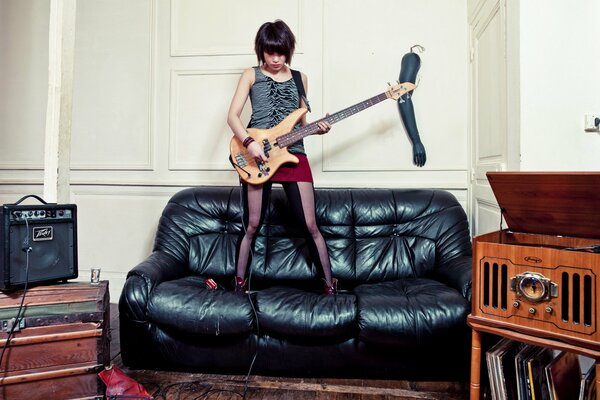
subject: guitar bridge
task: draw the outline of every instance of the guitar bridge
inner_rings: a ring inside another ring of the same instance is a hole
[[[241,154],[243,153],[237,153],[235,157],[236,163],[239,167],[243,168],[247,166],[248,164],[245,157]]]

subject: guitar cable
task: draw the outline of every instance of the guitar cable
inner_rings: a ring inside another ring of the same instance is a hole
[[[22,249],[26,254],[25,281],[22,298],[16,316],[8,334],[0,355],[0,369],[1,371],[2,362],[4,355],[9,343],[13,338],[15,331],[16,327],[19,326],[20,322],[24,315],[24,303],[28,287],[28,280],[30,261],[30,253],[32,250],[30,243],[30,239],[28,218],[24,217],[25,222],[26,226],[26,236],[24,240]],[[8,364],[6,369],[8,370]]]
[[[247,174],[247,176],[248,180],[251,176],[251,174],[242,167],[233,161],[231,154],[229,157],[230,164],[231,163],[234,168],[239,168],[239,169]]]
[[[252,280],[252,263],[250,262],[247,267],[248,271],[248,289],[246,293],[253,312],[256,325],[256,333],[257,339],[255,352],[245,378],[244,390],[241,398],[246,399],[249,384],[249,380],[253,367],[258,355],[260,338],[260,326],[258,318],[258,314],[255,308],[252,298],[251,284]],[[245,234],[247,233],[247,228],[244,219],[243,185],[240,181],[240,204],[242,207],[242,228]],[[253,245],[250,245],[250,251],[251,259],[254,259]],[[261,214],[262,212],[262,205],[261,203]],[[237,259],[236,261],[236,270],[237,268]]]

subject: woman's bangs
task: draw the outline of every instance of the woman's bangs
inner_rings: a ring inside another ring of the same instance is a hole
[[[275,53],[283,55],[287,55],[289,51],[288,47],[285,42],[285,41],[280,39],[278,40],[274,38],[266,38],[264,45],[264,51],[269,54],[273,54]]]

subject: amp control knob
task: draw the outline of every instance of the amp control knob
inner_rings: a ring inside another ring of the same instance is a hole
[[[518,300],[514,300],[512,304],[514,308],[519,308],[520,306],[520,302]]]
[[[546,306],[545,308],[545,312],[549,314],[551,314],[553,312],[553,308],[550,306]]]
[[[534,307],[530,307],[528,311],[531,315],[535,315],[537,311]]]

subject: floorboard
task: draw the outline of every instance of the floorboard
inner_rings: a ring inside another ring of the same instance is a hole
[[[415,382],[391,380],[292,378],[250,375],[246,381],[246,376],[224,375],[144,370],[132,370],[123,365],[120,356],[120,346],[118,326],[118,308],[116,304],[111,304],[111,359],[113,364],[119,366],[129,376],[142,384],[155,400],[205,400],[226,400],[235,399],[258,400],[427,400],[468,400],[468,382]]]

